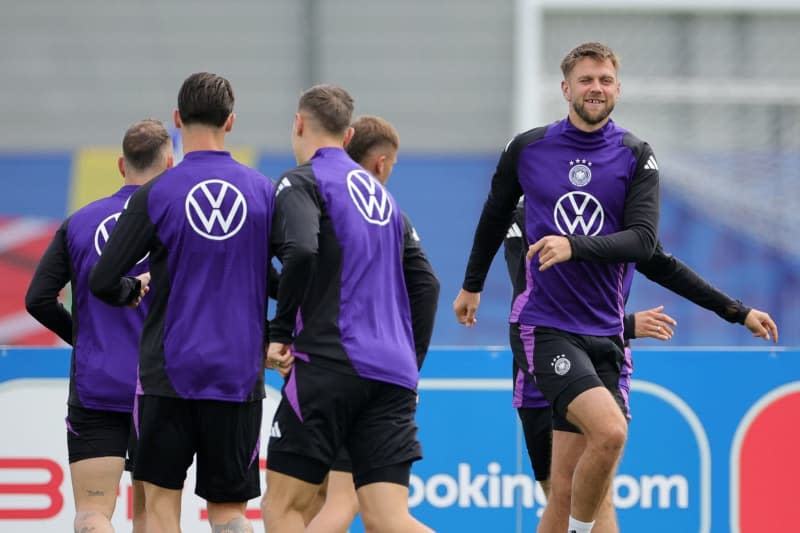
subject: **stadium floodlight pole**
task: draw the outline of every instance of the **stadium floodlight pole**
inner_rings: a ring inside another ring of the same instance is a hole
[[[542,26],[543,14],[540,0],[515,0],[514,61],[514,74],[512,119],[513,135],[535,127],[542,122],[541,103],[541,95],[542,87],[540,66],[542,55],[543,28]]]

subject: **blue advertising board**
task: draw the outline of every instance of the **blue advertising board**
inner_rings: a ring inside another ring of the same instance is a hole
[[[800,457],[790,452],[800,446],[800,427],[794,422],[800,418],[800,349],[673,348],[665,349],[640,349],[635,352],[635,374],[630,398],[633,415],[625,454],[614,481],[614,498],[622,531],[675,532],[738,532],[789,531],[796,481],[800,473]],[[409,495],[412,513],[439,532],[534,531],[546,499],[533,479],[516,414],[511,406],[511,356],[507,348],[439,348],[431,350],[422,374],[418,420],[425,458],[414,466]],[[0,409],[3,419],[15,415],[35,421],[37,405],[20,405],[7,394],[36,384],[43,378],[66,383],[69,353],[66,349],[7,349],[0,352]],[[54,516],[23,512],[26,504],[17,504],[12,514],[0,498],[0,530],[7,530],[2,521],[14,520],[16,532],[22,516],[35,521],[37,531],[46,531]],[[0,471],[21,457],[7,433],[0,442]],[[70,501],[68,473],[58,480],[59,499]],[[275,373],[268,373],[272,406],[280,383]],[[65,454],[63,438],[52,441],[54,461]],[[208,526],[198,519],[183,529],[187,531],[206,531]],[[20,485],[8,484],[0,477],[0,492],[7,495]],[[250,515],[261,532],[256,503]],[[59,513],[70,515],[71,503],[62,504]],[[364,531],[358,520],[350,531]],[[185,509],[184,513],[203,517],[203,513]]]

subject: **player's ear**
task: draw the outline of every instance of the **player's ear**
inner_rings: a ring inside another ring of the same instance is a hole
[[[173,112],[173,118],[174,126],[179,129],[182,128],[182,124],[179,112],[176,108]]]
[[[166,160],[166,169],[169,169],[173,168],[174,164],[174,155],[171,150],[167,155]]]
[[[293,128],[293,132],[296,136],[301,137],[303,133],[305,124],[304,123],[304,117],[300,112],[295,113]]]
[[[125,178],[126,172],[124,157],[120,156],[118,159],[118,169],[122,177]]]
[[[385,168],[385,162],[387,158],[386,154],[381,154],[375,161],[375,165],[376,176],[383,176]]]
[[[343,140],[343,146],[346,148],[352,139],[355,132],[353,127],[349,127],[346,131]]]
[[[570,89],[568,84],[566,80],[562,80],[561,85],[562,94],[565,100],[569,102],[570,100]]]
[[[228,117],[224,125],[224,131],[227,133],[231,131],[234,123],[236,119],[236,114],[232,112]]]

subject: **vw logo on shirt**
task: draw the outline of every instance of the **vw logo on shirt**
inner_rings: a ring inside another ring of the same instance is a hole
[[[380,183],[367,172],[361,169],[357,169],[350,172],[347,177],[347,184],[349,193],[356,207],[367,222],[381,226],[387,225],[391,218],[393,208],[389,195]]]
[[[194,231],[199,235],[210,240],[220,241],[228,239],[237,234],[243,226],[247,216],[247,203],[243,194],[234,186],[226,181],[219,179],[210,179],[199,183],[192,188],[186,196],[185,207],[187,220]]]
[[[589,193],[578,191],[571,191],[560,197],[554,208],[554,219],[557,229],[564,235],[581,235],[592,236],[596,235],[602,230],[604,223],[604,211],[599,201]]]
[[[117,221],[122,213],[120,212],[116,212],[105,218],[97,227],[94,236],[94,245],[97,255],[100,256]],[[149,252],[136,263],[139,264],[146,260],[149,255]]]

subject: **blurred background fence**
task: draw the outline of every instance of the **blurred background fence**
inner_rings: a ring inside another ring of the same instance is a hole
[[[340,83],[354,94],[357,114],[378,114],[395,123],[401,135],[401,153],[390,187],[415,224],[443,285],[434,344],[507,344],[505,320],[511,291],[499,257],[488,280],[477,328],[467,331],[454,324],[449,307],[460,285],[474,229],[499,152],[513,133],[563,117],[567,109],[559,90],[561,57],[574,45],[587,39],[608,42],[621,56],[622,95],[614,119],[653,145],[662,172],[661,238],[666,248],[734,297],[772,313],[782,328],[782,344],[800,344],[800,241],[795,235],[800,221],[800,64],[794,56],[800,44],[800,3],[776,0],[757,3],[703,1],[699,2],[541,0],[496,1],[272,0],[133,2],[98,0],[15,2],[0,0],[0,173],[5,187],[0,199],[0,273],[7,281],[0,290],[0,344],[51,344],[57,341],[26,316],[21,300],[28,280],[56,225],[67,213],[121,185],[114,163],[125,127],[146,116],[169,121],[180,82],[191,72],[208,69],[230,78],[236,94],[237,122],[229,140],[237,158],[274,178],[293,164],[287,139],[299,91],[317,82]],[[644,280],[635,282],[629,309],[664,305],[679,321],[673,344],[754,344],[742,327],[731,326]]]

